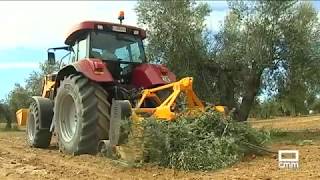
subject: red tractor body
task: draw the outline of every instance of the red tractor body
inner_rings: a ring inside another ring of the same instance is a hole
[[[97,57],[86,56],[83,59],[79,58],[77,60],[62,68],[58,73],[56,86],[59,87],[59,81],[63,79],[66,75],[76,72],[81,73],[89,79],[96,82],[103,83],[115,83],[124,82],[137,88],[149,88],[170,83],[176,81],[176,76],[163,65],[151,64],[147,64],[145,58],[144,52],[140,54],[144,56],[142,62],[124,62],[122,63],[131,66],[125,81],[121,81],[121,75],[114,70],[119,69],[119,65],[123,62],[117,62]],[[67,36],[65,44],[71,47],[75,45],[85,34],[90,34],[90,32],[116,33],[120,34],[124,34],[135,37],[141,41],[146,38],[146,34],[145,30],[136,27],[119,24],[95,21],[84,21],[74,26]],[[144,51],[142,44],[141,46],[141,52]],[[86,43],[90,45],[90,42]]]
[[[146,38],[146,32],[140,28],[118,24],[95,21],[85,21],[75,26],[64,41],[67,46],[48,49],[48,64],[56,65],[54,50],[64,50],[68,52],[58,63],[60,68],[57,73],[46,75],[42,95],[34,97],[29,109],[27,124],[27,142],[31,147],[47,148],[50,144],[53,131],[57,134],[59,147],[62,152],[74,155],[83,154],[94,154],[99,151],[103,153],[108,152],[112,154],[115,147],[125,143],[129,136],[120,126],[127,118],[132,118],[132,122],[138,122],[144,117],[151,116],[165,120],[173,120],[180,111],[180,106],[186,103],[189,114],[193,114],[204,111],[204,106],[192,90],[192,78],[188,77],[176,82],[176,76],[164,65],[147,63],[142,40]],[[120,23],[124,19],[122,11],[119,17]],[[177,99],[187,101],[180,104],[176,103]],[[183,94],[187,98],[180,98]]]
[[[52,65],[59,65],[59,70],[55,73],[46,75],[44,81],[42,96],[35,96],[30,106],[27,121],[27,141],[30,146],[41,148],[47,148],[50,144],[52,133],[56,132],[59,143],[59,149],[66,153],[75,155],[80,154],[94,154],[101,150],[100,144],[108,141],[114,143],[114,138],[120,128],[115,124],[120,123],[119,118],[121,119],[129,117],[143,93],[143,89],[153,88],[172,83],[176,81],[175,75],[164,66],[159,64],[148,64],[146,59],[143,42],[146,37],[146,32],[142,29],[136,27],[104,22],[94,21],[86,21],[75,25],[67,36],[65,42],[66,46],[53,48],[48,49],[48,63]],[[139,103],[139,107],[144,108],[155,108],[163,100],[169,96],[170,90],[160,94],[155,93],[154,95],[159,95],[158,99],[144,97],[144,103]],[[55,58],[55,50],[63,50],[68,52],[58,61]],[[123,12],[118,20],[123,21]],[[121,108],[117,106],[121,104]]]

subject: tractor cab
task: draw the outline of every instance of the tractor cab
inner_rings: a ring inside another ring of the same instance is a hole
[[[70,57],[72,62],[77,61],[88,58],[101,59],[107,64],[108,68],[112,75],[116,79],[120,79],[120,75],[130,72],[135,65],[146,62],[144,49],[142,40],[145,38],[145,33],[143,30],[118,24],[115,24],[103,22],[83,22],[78,25],[68,37],[65,42],[66,44],[71,46],[73,50]]]
[[[78,24],[72,28],[65,41],[66,47],[61,47],[60,49],[69,50],[69,58],[65,58],[64,66],[65,65],[86,59],[100,59],[108,68],[113,78],[119,80],[126,76],[129,78],[133,68],[138,65],[146,62],[145,52],[142,40],[146,38],[146,32],[142,29],[136,27],[119,24],[105,22],[91,21],[86,21]],[[49,56],[54,56],[52,50],[56,50],[60,48],[51,48],[48,52],[48,59],[53,59]]]
[[[92,81],[101,83],[102,84],[115,84],[123,86],[127,89],[131,89],[150,88],[170,83],[175,81],[176,77],[168,68],[163,65],[157,64],[147,64],[146,57],[144,49],[143,41],[146,37],[146,31],[140,28],[121,24],[124,17],[123,13],[120,13],[119,18],[120,22],[119,24],[115,23],[96,21],[84,21],[74,26],[68,34],[64,42],[67,46],[48,49],[48,60],[50,64],[55,63],[55,50],[66,50],[68,53],[59,61],[60,67],[56,80],[58,83],[67,75],[75,73],[80,73]],[[55,86],[58,87],[59,83]]]

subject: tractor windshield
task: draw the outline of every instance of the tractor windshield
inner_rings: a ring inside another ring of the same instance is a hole
[[[141,63],[145,61],[145,56],[142,41],[140,38],[132,35],[120,33],[95,31],[91,33],[90,42],[91,40],[90,47],[90,57],[95,58],[103,59],[104,60],[119,61],[127,63]]]

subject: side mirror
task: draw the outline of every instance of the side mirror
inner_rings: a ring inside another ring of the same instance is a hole
[[[53,65],[56,63],[55,59],[55,55],[54,52],[48,52],[48,64]]]

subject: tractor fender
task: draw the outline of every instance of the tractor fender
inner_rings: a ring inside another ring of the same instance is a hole
[[[39,110],[39,114],[40,124],[40,129],[49,129],[52,123],[53,113],[53,101],[47,98],[42,97],[38,96],[33,96],[32,98],[36,103]]]
[[[81,73],[82,74],[89,79],[96,82],[100,83],[113,82],[114,80],[111,74],[106,65],[102,60],[98,59],[94,59],[90,58],[92,59],[87,59],[81,60],[66,66],[59,70],[55,82],[54,95],[55,97],[57,89],[60,85],[60,81],[64,79],[66,77],[72,74],[73,74]]]
[[[100,59],[96,59],[90,58],[91,59],[86,59],[75,62],[77,63],[72,64],[74,68],[75,68],[77,72],[80,72],[89,79],[94,81],[97,82],[113,82],[114,80],[110,72],[107,68],[106,64],[101,60]]]
[[[103,60],[90,58],[91,59],[84,59],[71,64],[64,67],[59,71],[56,80],[56,82],[64,79],[65,76],[76,73],[81,73],[86,77],[91,80],[97,82],[113,82],[114,80],[109,70],[108,71],[106,64],[101,61]]]

